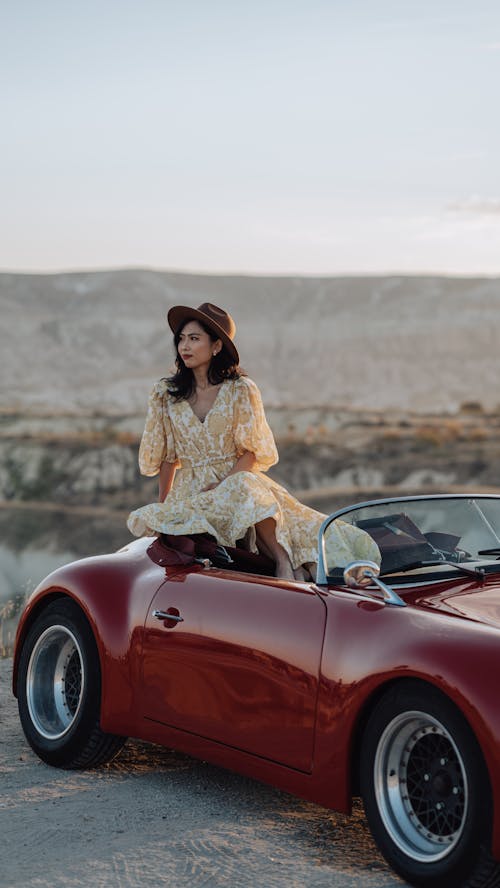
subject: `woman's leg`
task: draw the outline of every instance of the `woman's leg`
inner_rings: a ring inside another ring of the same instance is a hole
[[[294,571],[287,552],[278,542],[276,538],[276,521],[272,518],[268,518],[258,522],[255,526],[258,546],[264,553],[275,560],[276,564],[276,576],[286,579],[295,579]]]
[[[304,566],[310,575],[311,579],[315,582],[316,581],[317,573],[317,563],[315,562],[306,562]]]
[[[295,579],[305,582],[310,582],[311,578],[309,571],[302,565],[297,568],[293,568]]]

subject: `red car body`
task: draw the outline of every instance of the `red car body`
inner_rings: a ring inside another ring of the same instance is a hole
[[[264,781],[309,800],[346,813],[350,812],[362,731],[374,703],[389,685],[412,678],[437,687],[455,704],[473,730],[484,755],[493,795],[492,852],[500,860],[500,710],[497,693],[498,677],[491,664],[500,660],[500,571],[480,584],[471,577],[419,584],[405,592],[406,608],[393,608],[340,584],[325,588],[197,565],[164,568],[149,556],[151,539],[137,540],[115,554],[81,560],[55,571],[34,592],[18,626],[13,685],[16,694],[19,653],[30,624],[51,599],[64,595],[74,600],[85,614],[96,639],[102,676],[101,729],[114,734],[132,736],[172,747]],[[182,623],[153,618],[155,608],[183,617]]]
[[[329,808],[349,814],[353,796],[361,793],[372,835],[389,862],[411,884],[436,888],[500,884],[500,710],[497,690],[500,655],[500,497],[445,495],[366,502],[326,518],[319,536],[317,582],[286,581],[258,573],[251,554],[233,551],[245,568],[212,540],[168,538],[135,540],[114,554],[84,559],[56,570],[39,585],[28,601],[17,630],[13,684],[26,737],[37,754],[52,765],[75,768],[94,766],[114,756],[128,735],[168,746],[258,779]],[[336,523],[341,518],[352,525],[349,535],[380,554],[381,564],[356,561],[344,568],[336,566],[332,540],[349,529]],[[211,547],[212,561],[195,558],[202,545]]]

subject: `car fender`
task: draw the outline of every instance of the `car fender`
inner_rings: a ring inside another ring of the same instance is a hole
[[[322,662],[317,721],[318,728],[315,755],[315,775],[328,782],[334,796],[334,807],[349,812],[352,798],[351,774],[357,763],[352,759],[359,747],[359,734],[364,721],[379,695],[392,683],[409,679],[418,679],[438,689],[452,701],[472,729],[484,758],[492,790],[494,828],[493,833],[493,853],[500,857],[500,709],[497,702],[497,678],[500,655],[500,634],[496,628],[461,618],[412,607],[400,608],[360,597],[346,591],[325,593],[328,615]]]
[[[19,657],[23,641],[33,622],[46,605],[55,598],[65,596],[72,598],[85,614],[95,637],[101,665],[101,728],[111,733],[132,733],[134,718],[134,699],[139,679],[138,671],[140,659],[141,631],[150,602],[159,587],[175,570],[158,565],[143,555],[144,547],[137,554],[124,550],[113,555],[101,556],[79,560],[54,571],[36,588],[30,597],[17,629],[13,673],[13,689],[16,694]]]

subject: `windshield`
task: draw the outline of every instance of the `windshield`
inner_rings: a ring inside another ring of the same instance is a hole
[[[444,496],[415,497],[377,501],[366,503],[335,513],[335,519],[351,524],[369,534],[376,543],[381,555],[381,574],[387,574],[438,566],[447,562],[452,566],[470,563],[480,564],[495,569],[496,560],[500,558],[500,496]],[[327,562],[326,566],[328,575],[336,575],[344,565],[332,564],[328,554],[329,550],[328,539],[335,527],[335,520],[325,531]]]

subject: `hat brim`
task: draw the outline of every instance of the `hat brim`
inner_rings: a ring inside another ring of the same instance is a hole
[[[211,329],[223,343],[233,358],[235,363],[239,364],[239,355],[232,339],[227,335],[226,331],[209,316],[197,309],[186,306],[174,306],[168,311],[167,320],[171,329],[175,334],[181,325],[189,320],[196,320],[200,321]]]

